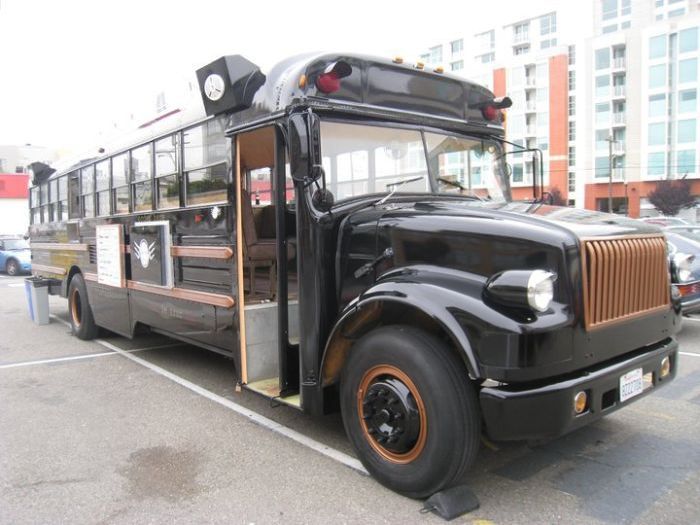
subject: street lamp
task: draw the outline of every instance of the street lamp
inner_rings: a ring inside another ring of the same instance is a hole
[[[613,143],[617,142],[611,133],[606,139],[609,144],[609,172],[608,195],[608,213],[612,213],[612,190],[613,168],[613,160],[614,156],[613,151]]]

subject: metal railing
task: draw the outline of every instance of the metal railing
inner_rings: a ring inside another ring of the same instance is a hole
[[[625,68],[626,66],[626,57],[614,57],[613,62],[613,67],[616,68]]]
[[[626,96],[626,86],[624,85],[618,85],[614,86],[614,96],[618,97],[622,97]]]
[[[613,124],[625,124],[625,112],[616,112],[618,113],[613,113]]]

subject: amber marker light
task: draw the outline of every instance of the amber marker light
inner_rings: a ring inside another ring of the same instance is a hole
[[[440,74],[444,73],[444,68],[440,66],[434,69],[434,72]]]
[[[303,73],[299,79],[298,86],[301,89],[305,89],[307,85],[307,76],[304,74]]]
[[[403,57],[397,56],[395,58],[394,56],[393,62],[397,64],[402,64],[404,61]]]
[[[424,63],[422,62],[418,62],[415,64],[415,68],[418,69],[422,70],[424,67]]]
[[[587,408],[588,400],[587,395],[585,391],[580,391],[575,395],[574,400],[574,410],[576,414],[580,414],[584,412]]]
[[[667,356],[663,358],[661,362],[660,377],[663,378],[667,377],[670,374],[671,368],[670,358]]]

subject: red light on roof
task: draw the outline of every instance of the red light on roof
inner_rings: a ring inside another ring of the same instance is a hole
[[[335,71],[330,71],[332,72],[322,74],[317,77],[316,81],[316,85],[319,90],[324,93],[328,94],[336,92],[340,89],[340,79]]]
[[[483,106],[482,114],[487,121],[496,121],[499,114],[499,110],[495,106],[491,105]]]

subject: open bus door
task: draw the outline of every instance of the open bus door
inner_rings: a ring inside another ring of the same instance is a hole
[[[240,367],[239,380],[246,388],[293,406],[300,407],[299,386],[299,313],[297,292],[296,231],[296,205],[293,185],[287,176],[285,148],[281,133],[273,125],[237,134],[234,138],[234,177],[236,208],[237,311],[239,322]]]

